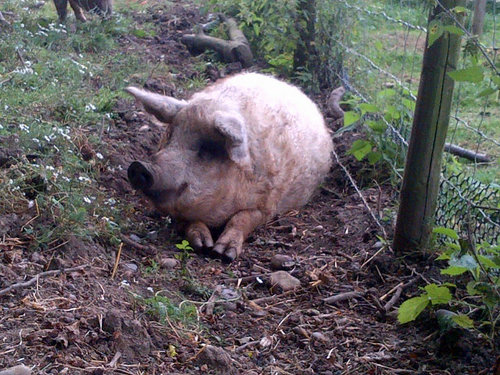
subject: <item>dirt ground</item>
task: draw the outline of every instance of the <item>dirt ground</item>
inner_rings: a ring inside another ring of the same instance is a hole
[[[45,271],[81,267],[70,271],[41,277],[30,285],[0,295],[0,370],[21,363],[33,368],[33,374],[383,374],[449,375],[454,374],[494,374],[496,355],[485,340],[464,331],[439,332],[433,314],[427,313],[415,324],[399,325],[395,318],[395,308],[430,280],[440,280],[430,258],[398,258],[379,241],[381,230],[370,215],[340,166],[335,165],[319,192],[303,210],[288,213],[257,229],[246,242],[244,254],[232,264],[226,264],[201,254],[187,254],[176,247],[182,240],[168,220],[155,214],[145,200],[131,189],[126,179],[126,170],[131,160],[145,158],[153,152],[161,133],[130,100],[121,100],[115,109],[120,118],[105,135],[106,149],[100,150],[111,167],[100,176],[101,187],[118,200],[130,202],[130,227],[122,233],[124,242],[116,275],[112,278],[117,247],[70,238],[60,247],[41,252],[29,251],[20,227],[31,218],[0,215],[0,226],[9,229],[0,246],[0,290]],[[132,35],[120,41],[122,53],[141,53],[143,57],[157,61],[163,56],[165,63],[176,67],[182,76],[190,78],[198,74],[192,67],[193,59],[180,42],[180,37],[197,23],[204,21],[196,10],[177,5],[168,13],[159,9],[147,15],[138,16],[137,22],[150,21],[156,25],[156,37],[137,39]],[[362,194],[390,236],[396,193],[391,187],[365,184]],[[362,166],[344,155],[353,134],[335,140],[337,152],[353,176],[364,183]],[[269,278],[279,268],[300,280],[300,287],[291,291],[283,291],[273,286]],[[167,296],[183,317],[161,315],[162,303],[152,310],[144,300]],[[153,78],[145,84],[148,89],[179,97],[177,89],[166,79]],[[212,80],[238,68],[230,65],[226,71],[214,69],[206,73]],[[327,94],[316,99],[324,109]],[[398,287],[404,284],[400,298],[395,297]],[[195,305],[197,310],[178,308]],[[150,124],[149,130],[140,130],[144,124]]]

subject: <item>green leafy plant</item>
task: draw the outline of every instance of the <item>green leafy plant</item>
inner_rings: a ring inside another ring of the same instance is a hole
[[[444,250],[435,260],[448,262],[447,266],[441,270],[441,274],[456,278],[457,284],[445,283],[438,285],[434,283],[424,286],[423,291],[419,296],[411,298],[403,302],[398,311],[398,319],[400,323],[407,323],[416,319],[426,307],[431,306],[447,304],[453,309],[460,310],[467,310],[467,313],[452,313],[450,319],[458,326],[468,329],[484,329],[489,327],[489,335],[492,340],[499,317],[500,289],[500,279],[499,275],[500,263],[500,247],[484,243],[477,245],[468,240],[460,239],[457,233],[450,228],[436,227],[434,233],[447,239],[444,246]],[[450,287],[456,291],[453,296],[451,292]]]
[[[175,305],[170,299],[164,296],[156,295],[153,297],[140,300],[147,306],[147,313],[151,315],[163,324],[170,322],[187,329],[198,328],[198,316],[196,307],[192,303],[186,302],[180,303],[179,305]]]

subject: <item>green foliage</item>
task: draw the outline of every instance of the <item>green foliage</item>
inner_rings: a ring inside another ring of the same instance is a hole
[[[457,278],[457,284],[444,284],[440,286],[434,284],[430,284],[424,287],[424,292],[419,296],[411,298],[403,302],[398,311],[398,319],[400,323],[406,323],[415,320],[425,308],[430,305],[446,304],[455,309],[467,307],[468,314],[458,314],[444,310],[440,310],[439,319],[445,318],[452,321],[462,328],[471,329],[478,327],[489,327],[491,340],[495,332],[495,325],[499,318],[500,288],[500,279],[498,271],[500,267],[500,247],[484,243],[477,245],[460,239],[456,232],[448,228],[436,227],[433,232],[453,241],[446,244],[442,253],[436,260],[447,260],[448,266],[441,270],[441,274]],[[482,312],[472,317],[470,311],[473,310]],[[450,293],[449,287],[457,288],[454,295]],[[464,278],[466,274],[470,276],[464,288]]]
[[[196,306],[188,302],[182,303],[177,306],[168,298],[160,295],[156,295],[153,297],[140,300],[147,306],[147,313],[151,315],[164,325],[170,322],[187,329],[198,328],[198,318]]]
[[[257,56],[264,59],[270,66],[270,70],[280,74],[291,75],[293,71],[293,56],[297,42],[298,32],[295,26],[295,1],[251,0],[236,1],[234,0],[210,0],[205,8],[213,12],[221,12],[235,17],[240,23],[240,27],[249,41],[252,49]]]
[[[120,231],[127,222],[125,205],[98,187],[97,180],[102,172],[111,172],[103,151],[101,135],[113,126],[117,99],[130,76],[145,77],[154,68],[136,57],[119,53],[117,49],[119,38],[131,34],[133,20],[116,13],[112,20],[104,22],[97,16],[84,24],[75,24],[71,15],[67,26],[56,23],[57,14],[52,2],[47,2],[41,10],[28,9],[20,1],[6,0],[5,6],[20,18],[14,18],[7,38],[0,37],[0,142],[5,142],[6,148],[15,147],[19,153],[8,168],[0,168],[0,182],[4,185],[0,192],[0,212],[5,213],[19,213],[33,218],[23,228],[24,235],[31,240],[29,245],[42,250],[56,247],[72,236],[97,238],[116,247],[120,242]],[[119,10],[122,2],[118,0],[116,4]],[[88,150],[89,154],[85,156],[83,150]]]

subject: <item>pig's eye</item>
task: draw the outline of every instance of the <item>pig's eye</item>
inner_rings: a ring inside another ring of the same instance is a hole
[[[221,142],[210,140],[201,140],[199,144],[198,153],[198,157],[204,160],[222,159],[228,156],[227,155],[223,142]]]

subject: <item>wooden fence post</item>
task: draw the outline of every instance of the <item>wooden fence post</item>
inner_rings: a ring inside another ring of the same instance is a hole
[[[448,127],[454,83],[446,73],[455,70],[460,50],[460,36],[445,31],[430,47],[428,47],[430,31],[429,29],[427,38],[412,130],[406,163],[403,182],[400,194],[400,203],[393,244],[394,250],[400,253],[423,249],[427,247],[432,229],[439,188],[442,156]],[[436,20],[443,24],[454,24],[445,11],[458,6],[464,6],[466,0],[440,0],[432,10],[429,18],[429,22]],[[456,14],[457,19],[461,21]]]
[[[483,30],[485,13],[486,11],[486,6],[487,0],[475,0],[475,4],[473,20],[472,27],[472,33],[479,36],[482,34]]]

